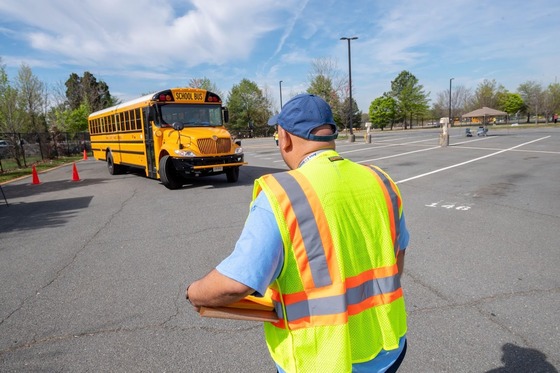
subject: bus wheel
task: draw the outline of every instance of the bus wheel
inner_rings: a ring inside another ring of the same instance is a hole
[[[233,183],[238,181],[239,175],[239,166],[235,167],[231,167],[227,168],[225,172],[226,172],[227,181],[230,183]]]
[[[111,175],[117,175],[122,173],[123,171],[123,167],[120,165],[118,165],[114,164],[113,158],[111,153],[108,153],[107,156],[107,164],[108,170]]]
[[[164,186],[172,190],[181,188],[183,184],[180,175],[178,175],[173,165],[171,157],[168,155],[165,156],[160,159],[160,165],[159,172],[161,180]]]

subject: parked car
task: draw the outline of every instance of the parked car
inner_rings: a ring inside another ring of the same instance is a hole
[[[10,143],[6,140],[0,140],[0,156],[4,157],[9,154],[11,147]]]

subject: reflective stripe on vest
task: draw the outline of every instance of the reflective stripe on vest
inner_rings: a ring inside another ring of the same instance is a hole
[[[398,241],[398,237],[400,233],[400,221],[401,199],[395,190],[394,184],[384,172],[376,166],[370,165],[368,168],[385,186],[384,191],[385,197],[390,214],[391,230],[392,238],[394,245],[394,251],[396,256],[400,249]]]
[[[294,223],[288,228],[295,251],[299,270],[301,274],[303,283],[305,289],[313,289],[328,286],[341,281],[337,262],[335,258],[334,248],[324,212],[313,189],[303,177],[297,180],[289,173],[280,173],[270,177],[268,184],[272,190],[278,192],[283,189],[288,198],[280,201],[280,206],[285,216],[296,216],[290,220]]]
[[[288,227],[304,288],[301,292],[281,295],[273,289],[273,298],[280,321],[273,324],[283,329],[288,321],[290,330],[312,326],[345,324],[349,316],[380,305],[390,303],[402,296],[397,265],[368,270],[356,276],[341,280],[330,231],[321,205],[315,192],[304,176],[296,178],[292,173],[278,173],[267,178],[267,184],[276,195],[282,195],[282,189],[287,197],[279,201],[282,212],[292,224]],[[382,171],[368,168],[380,182],[387,203],[391,225],[391,236],[395,250],[399,250],[397,240],[400,210],[400,198],[392,187],[392,183]],[[281,304],[285,304],[286,316]]]
[[[310,326],[309,319],[313,316],[324,316],[348,313],[341,318],[332,319],[332,321],[337,320],[334,324],[345,323],[347,317],[361,312],[367,309],[384,304],[387,304],[402,296],[402,291],[399,277],[397,273],[398,269],[394,266],[381,268],[379,272],[383,272],[388,270],[395,273],[387,277],[371,278],[373,270],[367,271],[355,277],[363,281],[352,287],[352,278],[348,279],[346,283],[346,293],[338,295],[323,298],[309,299],[305,298],[294,302],[290,302],[291,298],[296,298],[300,296],[306,297],[304,293],[284,295],[284,298],[288,322],[291,323],[299,322],[301,327]],[[279,319],[285,319],[281,303],[275,301],[275,309],[278,315]],[[314,324],[324,325],[322,322],[319,322]],[[325,325],[331,325],[334,323],[325,323]],[[323,321],[328,321],[325,317]]]

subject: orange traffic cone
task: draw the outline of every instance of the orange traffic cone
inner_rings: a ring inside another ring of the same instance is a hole
[[[80,180],[77,169],[75,162],[73,165],[73,170],[72,181],[80,181]]]
[[[34,165],[32,165],[32,184],[36,185],[39,184],[40,184],[39,178],[36,170],[36,166]]]
[[[86,149],[84,149],[83,154],[83,160],[87,160],[88,158]]]

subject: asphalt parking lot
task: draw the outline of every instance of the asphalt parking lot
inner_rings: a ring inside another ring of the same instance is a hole
[[[185,285],[205,274],[231,251],[247,215],[254,178],[286,169],[271,138],[242,140],[248,165],[241,168],[239,183],[228,184],[224,175],[195,180],[180,190],[169,191],[158,182],[133,173],[110,177],[103,162],[88,160],[76,163],[81,181],[72,181],[71,165],[38,175],[42,184],[32,186],[30,177],[2,185],[9,205],[0,197],[0,372],[275,372],[262,337],[262,327],[259,323],[200,318],[182,299]],[[409,317],[409,350],[400,372],[557,372],[560,364],[560,128],[490,128],[489,136],[466,138],[462,128],[451,129],[450,147],[438,147],[438,129],[374,132],[372,143],[366,143],[358,132],[355,144],[340,140],[336,146],[342,156],[361,163],[374,163],[387,171],[400,187],[411,238],[407,253],[403,283]]]

